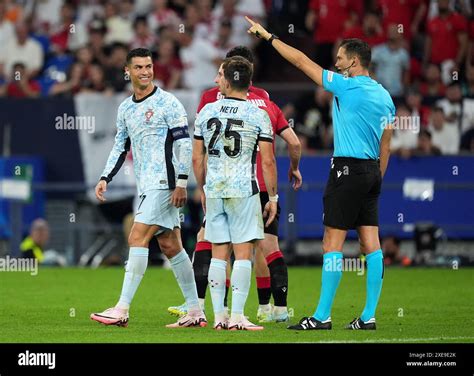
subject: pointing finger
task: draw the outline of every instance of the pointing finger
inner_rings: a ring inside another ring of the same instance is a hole
[[[245,18],[253,27],[256,23],[254,21],[247,16],[245,16]]]

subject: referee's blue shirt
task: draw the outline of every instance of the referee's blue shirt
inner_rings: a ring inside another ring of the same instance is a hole
[[[334,157],[350,157],[362,159],[378,159],[380,154],[380,142],[385,126],[394,120],[395,112],[395,107],[388,91],[380,84],[368,76],[346,77],[333,71],[323,70],[323,87],[334,94],[332,114],[334,133]]]

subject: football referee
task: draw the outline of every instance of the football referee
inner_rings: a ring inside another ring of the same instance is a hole
[[[329,177],[323,198],[324,210],[323,266],[320,298],[316,311],[312,316],[302,318],[299,323],[288,327],[295,330],[309,330],[332,329],[331,309],[336,292],[342,276],[343,264],[343,246],[348,229],[357,229],[361,250],[366,256],[367,268],[366,303],[361,315],[348,324],[345,328],[355,330],[375,330],[375,314],[382,286],[384,270],[383,257],[378,234],[378,200],[381,189],[381,183],[388,164],[391,133],[391,123],[395,115],[395,108],[389,93],[378,83],[369,76],[368,70],[371,59],[371,50],[368,44],[358,39],[347,39],[342,42],[337,54],[336,67],[339,73],[326,70],[311,60],[302,52],[280,41],[277,36],[268,32],[260,25],[247,18],[251,26],[248,32],[266,40],[287,60],[301,70],[315,82],[334,94],[332,114],[334,131],[334,150]]]

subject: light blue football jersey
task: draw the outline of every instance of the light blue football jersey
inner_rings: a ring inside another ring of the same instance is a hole
[[[259,141],[273,142],[273,133],[271,123],[268,115],[265,111],[248,101],[235,98],[225,98],[215,102],[207,104],[199,113],[195,122],[194,138],[204,140],[208,155],[205,189],[206,196],[210,198],[228,198],[249,197],[259,192],[256,174],[256,168],[257,146]]]
[[[114,146],[110,154],[101,178],[109,183],[118,171],[123,163],[131,145],[133,156],[134,172],[137,180],[138,190],[140,194],[152,189],[174,189],[178,178],[187,179],[191,165],[192,151],[192,143],[189,137],[187,115],[183,106],[174,95],[159,88],[155,87],[152,93],[137,101],[133,95],[124,100],[119,107],[117,118],[117,132]],[[175,141],[178,147],[179,160],[173,152]]]
[[[361,76],[349,77],[324,69],[322,82],[324,89],[334,94],[332,114],[334,133],[334,157],[348,157],[377,160],[380,154],[380,141],[385,127],[393,121],[395,114],[395,106],[388,91],[379,83],[368,76]]]

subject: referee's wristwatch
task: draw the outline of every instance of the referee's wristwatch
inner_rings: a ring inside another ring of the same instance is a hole
[[[277,39],[281,39],[278,36],[272,33],[270,37],[267,41],[270,45],[272,44],[273,40]]]

